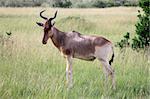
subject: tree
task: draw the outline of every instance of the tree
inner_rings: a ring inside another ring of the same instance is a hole
[[[139,10],[138,12],[139,12],[138,16],[137,16],[139,20],[138,21],[135,25],[136,27],[136,32],[135,30],[136,34],[134,38],[133,37],[131,44],[129,41],[130,38],[128,38],[129,34],[129,33],[126,34],[123,39],[119,42],[117,42],[117,46],[121,48],[121,49],[126,47],[126,45],[132,45],[131,47],[136,50],[143,49],[148,50],[149,47],[150,49],[150,8],[149,4],[150,4],[149,0],[140,0],[139,2],[139,6],[141,7],[143,11],[142,14]]]
[[[133,37],[132,41],[133,39],[132,48],[135,49],[143,48],[141,49],[149,47],[150,43],[150,25],[149,27],[150,19],[150,9],[149,4],[150,4],[149,0],[140,0],[139,2],[139,6],[141,7],[144,12],[145,13],[140,13],[142,12],[138,11],[139,13],[138,17],[139,19],[135,26],[136,26],[136,34],[134,38]]]
[[[58,7],[67,8],[71,7],[72,4],[70,0],[54,0],[53,3],[53,7]]]

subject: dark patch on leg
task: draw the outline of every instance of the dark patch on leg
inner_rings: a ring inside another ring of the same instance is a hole
[[[65,55],[71,55],[71,50],[69,49],[64,49],[63,52]]]

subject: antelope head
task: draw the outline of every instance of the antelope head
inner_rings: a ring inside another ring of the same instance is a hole
[[[55,22],[51,22],[56,18],[57,14],[57,10],[55,13],[54,17],[48,19],[48,18],[43,16],[42,13],[46,10],[44,10],[40,12],[40,17],[44,19],[45,20],[47,21],[44,23],[36,22],[39,26],[43,27],[44,31],[44,34],[42,42],[44,44],[46,44],[49,38],[53,36],[53,33],[51,32],[51,28],[54,26]]]

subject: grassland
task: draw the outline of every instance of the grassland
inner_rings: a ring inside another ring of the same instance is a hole
[[[80,32],[83,34],[91,34],[104,36],[110,40],[115,44],[119,41],[126,32],[130,32],[131,36],[135,35],[135,24],[137,20],[137,10],[140,8],[130,8],[120,7],[118,8],[92,9],[65,9],[37,8],[0,8],[0,37],[1,35],[0,44],[0,99],[149,99],[150,89],[149,64],[146,55],[142,52],[138,53],[129,48],[125,49],[122,53],[118,48],[115,47],[115,59],[113,65],[114,69],[115,68],[117,88],[115,91],[109,88],[107,90],[104,86],[104,77],[101,64],[97,60],[93,62],[82,61],[77,59],[74,60],[73,70],[74,82],[74,86],[71,90],[67,90],[65,83],[65,59],[61,56],[59,51],[53,45],[50,40],[46,46],[42,45],[43,29],[35,25],[36,21],[45,22],[39,16],[39,12],[44,9],[47,10],[44,16],[52,16],[55,11],[58,10],[58,14],[55,26],[63,31],[68,31],[75,30]],[[9,39],[6,33],[6,32],[12,31],[12,35]]]

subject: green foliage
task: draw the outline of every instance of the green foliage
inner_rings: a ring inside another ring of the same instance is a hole
[[[41,4],[44,3],[42,2],[46,0],[31,0],[33,1],[29,0],[1,0],[0,2],[0,6],[3,7],[28,7],[37,6],[41,6]]]
[[[140,0],[139,2],[139,6],[142,8],[145,13],[146,14],[150,14],[149,11],[150,13],[150,8],[149,4],[150,6],[150,1],[148,0]]]
[[[122,5],[125,6],[137,6],[138,4],[138,0],[125,0]]]
[[[70,0],[65,0],[61,1],[62,0],[58,1],[55,1],[53,5],[51,6],[56,7],[68,8],[71,7],[72,4]]]
[[[103,8],[107,7],[107,6],[106,2],[102,1],[95,1],[92,6],[94,7]]]
[[[130,46],[134,49],[138,50],[139,49],[145,49],[145,48],[147,49],[149,47],[150,43],[150,29],[149,25],[150,21],[150,15],[149,11],[150,13],[150,9],[149,2],[150,4],[149,0],[140,0],[139,5],[143,10],[145,12],[141,13],[142,12],[138,11],[139,13],[138,17],[139,19],[137,23],[135,24],[136,28],[136,34],[134,38],[131,40],[133,41],[131,45],[133,46]],[[121,49],[125,47],[127,46],[125,45],[129,42],[127,41],[131,38],[126,38],[124,35],[124,39],[123,39],[119,42],[117,44]],[[125,35],[127,36],[130,34],[128,33]]]
[[[138,17],[139,19],[136,25],[135,24],[136,28],[136,35],[133,39],[132,49],[133,47],[133,49],[146,48],[150,45],[150,30],[149,26],[150,20],[150,13],[149,13],[150,11],[149,2],[150,4],[149,0],[140,0],[139,5],[143,10],[144,11],[143,15],[139,10],[139,13]]]
[[[78,8],[91,8],[92,7],[90,2],[78,2],[74,4],[73,7]]]
[[[55,7],[60,7],[67,8],[71,7],[82,8],[88,8],[95,7],[102,8],[106,7],[119,6],[137,6],[137,0],[0,0],[0,6],[5,7],[30,7],[41,6],[45,7],[43,6],[48,7],[46,6]]]
[[[124,47],[129,47],[130,45],[129,38],[130,40],[130,33],[128,31],[125,36],[124,34],[124,38],[119,42],[117,42],[116,46],[120,48],[121,49],[126,48]]]

